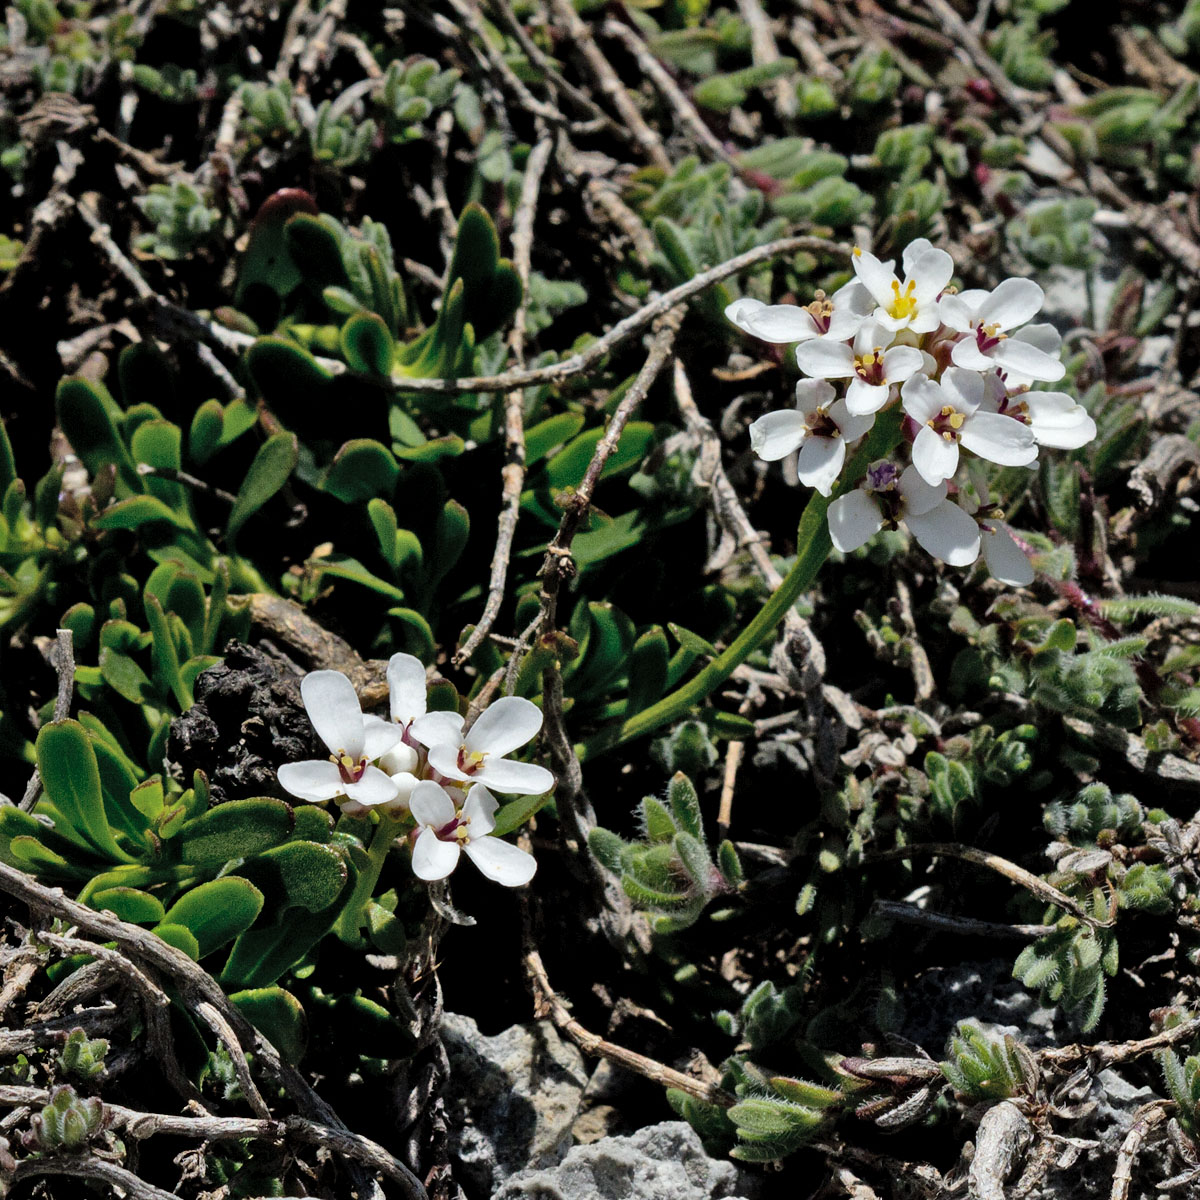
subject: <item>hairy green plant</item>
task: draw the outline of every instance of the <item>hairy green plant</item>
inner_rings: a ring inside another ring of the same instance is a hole
[[[25,1145],[35,1152],[48,1155],[77,1152],[101,1135],[112,1117],[100,1100],[94,1097],[84,1098],[78,1096],[69,1084],[54,1089],[49,1104],[30,1117],[30,1130],[25,1136]]]
[[[188,183],[177,181],[170,184],[151,184],[146,195],[137,199],[137,204],[154,226],[153,232],[139,235],[134,244],[140,249],[164,259],[174,260],[186,257],[213,237],[220,219],[220,212],[210,204],[209,198]]]
[[[1001,1100],[1023,1095],[1032,1097],[1037,1092],[1039,1071],[1036,1060],[1027,1047],[1008,1034],[1001,1038],[990,1035],[969,1020],[959,1022],[956,1033],[949,1040],[946,1059],[939,1064],[942,1073],[961,1097],[970,1103],[988,1100]]]
[[[73,1076],[85,1082],[99,1076],[105,1069],[105,1057],[110,1046],[106,1039],[89,1039],[82,1028],[75,1028],[70,1031],[58,1055],[58,1072]]]

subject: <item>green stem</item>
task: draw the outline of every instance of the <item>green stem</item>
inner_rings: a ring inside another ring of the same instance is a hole
[[[810,589],[832,546],[828,531],[827,510],[834,499],[856,487],[870,463],[889,454],[900,441],[902,412],[896,406],[880,414],[870,434],[850,460],[835,491],[829,498],[814,492],[807,503],[798,527],[796,560],[787,575],[757,615],[735,640],[688,682],[621,724],[602,729],[577,750],[581,762],[685,716],[692,708],[718,688],[770,634],[803,593]]]
[[[334,929],[340,939],[348,945],[360,942],[359,931],[366,922],[366,907],[372,897],[386,859],[406,814],[381,813],[366,855],[366,863],[358,872],[353,892],[338,918]]]

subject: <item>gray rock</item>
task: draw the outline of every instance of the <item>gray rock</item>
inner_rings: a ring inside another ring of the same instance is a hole
[[[606,1137],[592,1144],[573,1148],[559,1166],[546,1170],[526,1170],[508,1180],[491,1200],[718,1200],[725,1197],[743,1200],[748,1193],[746,1182],[732,1162],[709,1159],[692,1127],[683,1122],[666,1122],[640,1130],[629,1137]]]
[[[443,1018],[441,1033],[450,1063],[450,1077],[445,1098],[455,1176],[470,1197],[486,1198],[515,1172],[527,1167],[550,1167],[560,1162],[572,1143],[571,1129],[588,1076],[578,1048],[562,1039],[549,1020],[513,1027],[493,1037],[484,1036],[470,1017],[446,1013]]]

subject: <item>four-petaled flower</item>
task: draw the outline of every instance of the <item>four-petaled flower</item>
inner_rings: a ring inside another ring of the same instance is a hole
[[[846,456],[846,446],[869,431],[874,423],[874,415],[853,415],[848,410],[845,400],[837,398],[833,387],[825,380],[808,379],[798,381],[796,388],[797,409],[771,412],[753,422],[749,430],[752,448],[759,457],[767,461],[777,460],[800,448],[796,471],[801,482],[828,497],[841,471]]]
[[[855,416],[872,414],[883,408],[892,395],[891,386],[904,382],[925,366],[923,353],[914,346],[902,344],[885,349],[894,336],[874,321],[867,321],[855,336],[853,345],[821,339],[808,342],[797,347],[796,355],[799,368],[811,377],[822,379],[851,379],[845,397],[846,409]]]
[[[912,448],[912,462],[928,484],[938,484],[954,475],[959,463],[959,443],[980,457],[1001,465],[1024,466],[1037,459],[1037,446],[1032,428],[1022,422],[982,407],[985,396],[985,380],[979,373],[951,366],[943,372],[940,383],[919,374],[904,383],[901,394],[904,411],[919,426]]]
[[[811,303],[805,306],[789,305],[767,305],[756,299],[745,297],[731,303],[725,310],[726,318],[750,335],[768,343],[781,344],[798,343],[820,338],[832,340],[848,340],[855,335],[870,309],[870,297],[857,281],[851,281],[828,298],[820,289]]]
[[[431,882],[446,878],[455,868],[463,851],[489,880],[511,887],[528,884],[537,869],[534,857],[493,835],[498,801],[480,784],[473,784],[460,808],[444,787],[430,781],[421,781],[410,795],[410,809],[419,829],[412,850],[412,869],[417,878]]]
[[[364,717],[353,685],[345,675],[337,671],[321,670],[307,674],[301,684],[301,693],[307,714],[318,736],[331,752],[329,759],[284,764],[277,770],[281,787],[298,798],[315,804],[335,799],[368,808],[385,804],[397,797],[398,786],[372,762],[392,748],[402,737],[400,729],[378,719]]]
[[[1057,356],[1044,347],[1049,338],[1039,326],[1010,337],[1009,331],[1026,324],[1041,308],[1044,298],[1043,290],[1032,280],[1010,277],[991,291],[972,290],[956,295],[944,295],[938,305],[941,320],[949,328],[965,335],[952,346],[951,359],[956,366],[976,371],[988,371],[996,368],[1017,374],[1023,379],[1053,382],[1063,377],[1066,369]]]
[[[554,784],[554,775],[539,765],[508,760],[505,756],[534,738],[541,729],[543,714],[531,701],[517,697],[504,697],[491,704],[464,735],[464,719],[456,713],[431,713],[413,723],[411,734],[428,749],[428,762],[433,771],[447,780],[486,785],[500,792],[522,795],[537,795],[549,790]]]
[[[944,482],[931,487],[912,466],[901,472],[893,463],[881,460],[870,465],[864,484],[833,501],[828,510],[829,531],[834,545],[843,552],[849,552],[863,545],[886,525],[894,529],[901,520],[922,547],[933,556],[953,566],[969,566],[979,556],[980,532],[975,520],[946,497],[947,488]]]
[[[983,407],[1017,420],[1028,426],[1038,444],[1052,448],[1070,450],[1082,447],[1096,436],[1097,428],[1094,420],[1083,406],[1066,393],[1020,389],[1015,391],[996,374],[984,377],[986,386]]]
[[[873,255],[855,247],[853,254],[853,266],[858,278],[875,300],[874,321],[893,334],[906,329],[918,334],[931,332],[939,326],[938,298],[949,283],[955,267],[949,253],[933,247],[928,239],[914,239],[901,255],[906,280],[902,286],[894,271],[892,262],[882,262]]]

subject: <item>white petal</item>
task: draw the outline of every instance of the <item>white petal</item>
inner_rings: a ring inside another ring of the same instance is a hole
[[[548,791],[554,786],[555,778],[552,772],[536,764],[519,762],[506,759],[489,757],[475,773],[472,778],[499,792],[516,795],[539,795]]]
[[[1034,380],[1054,383],[1065,375],[1065,366],[1060,360],[1019,339],[1011,338],[1002,341],[992,350],[991,356],[995,364],[1006,370],[1010,369]]]
[[[808,414],[821,407],[826,407],[836,399],[836,390],[826,379],[802,379],[797,382],[795,389],[796,408],[802,413]]]
[[[1028,326],[1013,334],[1012,339],[1029,343],[1051,356],[1057,358],[1061,352],[1062,344],[1062,336],[1053,325],[1046,323],[1040,323],[1036,325]]]
[[[952,477],[958,465],[959,451],[957,442],[946,438],[927,425],[923,425],[915,438],[912,448],[912,465],[927,483],[935,485]]]
[[[1037,445],[1031,428],[1011,417],[987,412],[978,412],[967,419],[960,432],[962,444],[977,455],[999,465],[1022,466],[1034,461],[1037,456]]]
[[[778,344],[804,341],[817,337],[819,331],[811,314],[804,308],[793,305],[767,305],[755,300],[744,298],[728,306],[725,312],[726,317],[744,331],[763,341]]]
[[[403,734],[401,727],[372,714],[363,717],[364,729],[364,745],[363,754],[369,759],[376,759],[389,751],[401,741]]]
[[[812,437],[807,440],[801,450],[797,464],[797,474],[800,481],[807,486],[815,489],[825,496],[829,496],[844,464],[846,450],[844,438]]]
[[[837,341],[845,341],[854,337],[861,327],[865,319],[866,315],[844,309],[835,309],[829,320],[828,330],[821,336],[826,340]],[[865,289],[862,289],[865,296]]]
[[[398,787],[395,802],[398,807],[409,808],[412,793],[421,781],[413,774],[406,772],[402,772],[391,775],[392,782]]]
[[[995,288],[974,314],[976,322],[982,325],[997,324],[1002,331],[1012,329],[1029,321],[1041,308],[1044,301],[1044,294],[1040,286],[1031,280],[1020,278],[1011,278],[1005,280]]]
[[[387,670],[391,717],[394,722],[405,724],[426,714],[427,699],[426,671],[422,663],[412,655],[397,653],[390,658]]]
[[[475,865],[489,880],[508,887],[522,886],[530,882],[536,871],[536,860],[517,846],[491,836],[468,841],[463,849]]]
[[[792,410],[782,410],[769,413],[753,422],[749,428],[751,446],[755,454],[765,461],[775,461],[783,458],[797,449],[805,439],[807,432],[807,425],[804,413]]]
[[[979,373],[955,367],[949,367],[943,372],[940,381],[943,390],[949,402],[956,410],[965,414],[971,414],[979,408],[985,393],[984,379]]]
[[[904,502],[906,516],[920,515],[930,511],[945,499],[948,490],[944,481],[933,486],[923,479],[915,466],[909,466],[901,475],[899,481],[899,489]]]
[[[452,821],[457,814],[454,802],[442,787],[430,780],[422,780],[414,787],[409,796],[409,807],[415,820],[420,824],[440,828]]]
[[[839,399],[829,406],[828,415],[840,429],[844,438],[848,443],[853,442],[871,430],[874,424],[874,413],[862,414],[851,414],[844,399]]]
[[[888,401],[892,393],[889,384],[871,385],[855,377],[849,384],[845,398],[846,409],[855,416],[869,416],[879,411]]]
[[[500,756],[507,754],[531,741],[542,728],[543,712],[531,701],[518,697],[504,697],[490,704],[466,734],[463,744],[468,751]]]
[[[472,838],[482,837],[491,833],[495,827],[495,814],[500,804],[487,788],[480,783],[471,788],[461,813],[462,817],[470,820],[470,830]]]
[[[998,522],[984,522],[982,526],[981,542],[983,555],[989,572],[997,579],[1011,586],[1023,587],[1031,583],[1035,575],[1032,563],[1016,543],[1004,525]]]
[[[461,745],[464,720],[459,714],[447,711],[436,711],[416,719],[410,729],[410,736],[422,745],[428,747],[443,744]]]
[[[892,343],[894,331],[881,325],[873,316],[863,324],[855,337],[853,351],[855,355],[862,356],[877,351],[881,351]]]
[[[836,312],[848,312],[860,318],[867,318],[875,306],[875,300],[858,279],[854,278],[845,284],[834,293],[831,298]]]
[[[461,746],[443,742],[429,747],[427,756],[429,768],[447,778],[464,782],[470,782],[473,777],[458,766],[458,759]]]
[[[277,775],[280,785],[292,795],[309,802],[318,803],[326,801],[342,793],[344,786],[339,769],[333,762],[326,760],[310,760],[285,764],[278,768]]]
[[[884,377],[890,383],[899,383],[905,381],[921,370],[924,364],[924,357],[919,349],[913,346],[899,345],[888,349],[883,356]]]
[[[831,502],[827,515],[831,539],[838,550],[848,553],[863,545],[882,528],[883,518],[879,505],[872,497],[859,487]]]
[[[872,319],[877,329],[885,331],[885,335],[878,340],[884,344],[892,340],[892,336],[902,330],[909,328],[912,320],[911,316],[893,317],[883,306],[875,309]]]
[[[932,556],[953,566],[966,566],[975,561],[979,554],[980,534],[975,521],[960,508],[948,500],[944,500],[928,512],[917,515],[906,514],[905,523],[919,544]]]
[[[796,352],[796,360],[799,367],[805,374],[818,378],[847,378],[855,375],[854,354],[850,346],[844,344],[823,339],[818,339],[798,345]]]
[[[369,807],[386,803],[396,799],[399,789],[388,774],[374,766],[368,765],[359,781],[344,785],[344,793],[357,803]]]
[[[906,265],[906,281],[911,278],[915,284],[914,295],[920,308],[933,305],[936,298],[950,282],[954,271],[953,258],[945,251],[931,246],[915,257],[911,273]]]
[[[412,851],[412,868],[415,876],[429,882],[441,880],[451,874],[457,865],[460,855],[460,848],[457,841],[442,841],[437,838],[432,829],[426,828],[418,835]]]
[[[980,372],[993,371],[997,365],[990,356],[980,351],[975,335],[968,335],[954,343],[951,352],[951,360],[957,367]]]
[[[340,672],[329,670],[319,670],[306,675],[301,684],[301,693],[308,716],[317,734],[333,754],[343,752],[355,759],[362,755],[364,748],[364,728],[363,717],[355,689],[348,678]]]
[[[938,303],[938,311],[941,321],[950,328],[965,333],[970,332],[973,315],[973,311],[962,295],[944,295]]]
[[[1033,433],[1039,444],[1058,449],[1076,449],[1090,442],[1096,435],[1096,423],[1086,410],[1065,393],[1030,392],[1021,397],[1028,407]]]
[[[902,253],[901,262],[907,280],[912,278],[916,269],[915,265],[919,258],[927,251],[933,248],[928,238],[917,238],[908,244]]]
[[[900,391],[903,410],[915,421],[923,426],[937,415],[946,402],[941,386],[923,374],[918,374],[907,380]]]
[[[893,300],[892,284],[899,282],[890,266],[884,264],[873,255],[855,248],[852,258],[852,264],[858,278],[879,305],[885,306]]]
[[[419,755],[416,749],[406,743],[401,742],[378,759],[378,766],[388,774],[394,776],[400,773],[410,773],[415,771],[419,762]]]

